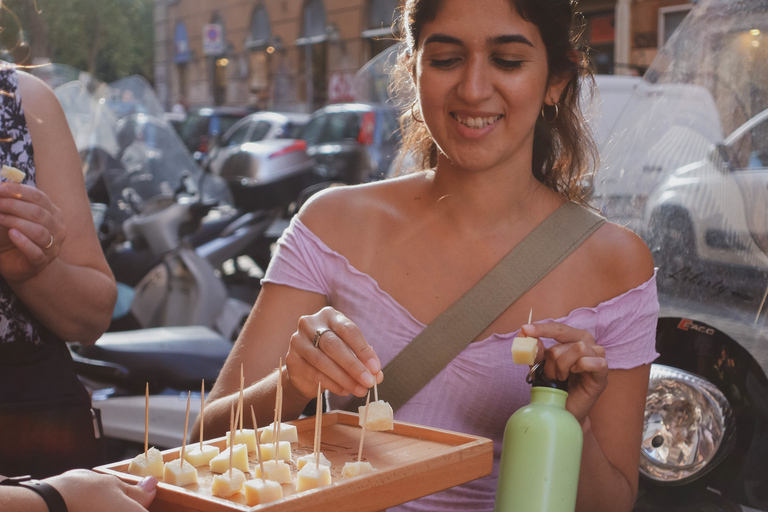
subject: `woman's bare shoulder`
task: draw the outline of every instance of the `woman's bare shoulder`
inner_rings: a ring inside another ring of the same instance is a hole
[[[415,174],[402,177],[358,185],[330,187],[312,196],[301,209],[298,215],[300,220],[312,231],[327,243],[342,236],[346,241],[353,237],[359,240],[368,239],[393,221],[407,217],[408,198],[416,194],[424,179]]]
[[[51,113],[51,108],[57,113],[62,112],[60,105],[52,89],[44,82],[38,78],[21,70],[17,70],[18,85],[25,111],[28,114],[32,114],[36,117],[48,117]]]
[[[607,221],[588,241],[586,246],[590,260],[604,285],[612,289],[612,295],[617,295],[639,286],[649,280],[654,272],[654,263],[650,250],[642,239],[632,231],[622,226]]]

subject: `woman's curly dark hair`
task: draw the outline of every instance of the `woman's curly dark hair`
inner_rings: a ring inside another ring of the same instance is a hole
[[[537,26],[546,49],[550,75],[570,78],[560,100],[556,117],[554,107],[547,107],[537,121],[534,134],[532,171],[535,177],[547,186],[571,200],[583,202],[586,179],[595,169],[598,161],[597,149],[581,109],[581,86],[585,81],[591,88],[594,84],[586,52],[576,45],[583,26],[571,0],[508,0],[511,6],[521,17]],[[412,57],[416,52],[421,30],[425,24],[435,19],[441,6],[442,0],[405,0],[398,20],[400,33],[404,42],[398,57],[395,79],[392,84],[392,92],[396,95],[407,89],[412,89],[411,74]],[[403,136],[403,152],[410,152],[421,169],[434,168],[437,162],[437,147],[423,124],[417,97],[410,102],[399,119]]]

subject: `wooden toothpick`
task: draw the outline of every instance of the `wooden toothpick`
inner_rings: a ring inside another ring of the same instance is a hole
[[[529,313],[528,324],[530,324],[532,319],[532,308],[531,308]]]
[[[275,460],[279,460],[279,443],[282,401],[282,369],[283,361],[282,363],[282,356],[279,361],[278,381],[276,393],[276,415],[274,427],[274,430]]]
[[[188,396],[186,410],[185,422],[184,433],[184,437],[182,441],[182,445],[180,455],[180,468],[183,468],[183,464],[184,458],[185,448],[188,432],[188,425],[190,406],[190,402],[191,392],[188,391]]]
[[[244,411],[243,407],[244,385],[243,365],[241,362],[240,369],[240,384],[239,403],[238,410],[240,414],[239,419],[239,429],[242,434],[243,424]]]
[[[148,456],[148,419],[149,397],[149,387],[147,381],[145,391],[145,427],[144,444],[144,448],[145,460]]]
[[[378,401],[378,396],[377,385],[376,380],[374,382],[374,393],[375,401]],[[376,378],[374,375],[374,379],[376,379]]]
[[[316,406],[315,431],[314,448],[314,452],[316,464],[316,469],[319,469],[319,461],[322,420],[322,392],[321,383],[318,381],[318,388]]]
[[[203,437],[204,423],[204,403],[205,395],[204,388],[205,390],[204,383],[204,379],[202,379],[201,388],[201,394],[200,425],[199,448],[202,455],[203,449],[203,443],[204,435]]]
[[[251,404],[251,413],[254,429],[256,433],[256,441],[257,455],[259,463],[261,474],[262,480],[266,480],[265,474],[263,466],[263,460],[261,451],[260,446],[260,441],[258,433],[258,427],[253,407]]]
[[[234,404],[231,403],[230,426],[229,439],[230,443],[229,450],[230,450],[229,457],[229,469],[228,471],[230,480],[232,477],[232,466],[233,462],[234,442],[234,426],[235,422],[234,417]]]
[[[363,446],[367,420],[368,408],[370,400],[370,389],[367,394],[365,407],[364,410],[363,423],[357,460],[360,462],[361,461]]]

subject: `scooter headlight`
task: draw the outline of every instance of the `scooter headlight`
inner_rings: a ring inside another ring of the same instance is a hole
[[[676,368],[652,364],[646,403],[641,451],[640,470],[644,476],[658,483],[669,484],[681,484],[700,477],[714,466],[715,459],[720,459],[730,448],[730,443],[725,442],[731,437],[734,425],[733,414],[729,403],[721,391],[707,380]]]

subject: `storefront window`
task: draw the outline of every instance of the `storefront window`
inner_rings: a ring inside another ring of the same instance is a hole
[[[270,98],[271,68],[271,55],[274,51],[272,44],[271,26],[269,16],[262,4],[254,9],[251,19],[251,27],[245,43],[245,47],[248,54],[248,69],[249,73],[248,88],[248,101],[251,105],[261,109],[268,108]]]
[[[590,50],[590,55],[595,66],[595,72],[599,74],[614,74],[615,18],[615,13],[612,11],[600,11],[602,12],[585,13],[586,29],[582,37],[586,38],[586,42]]]
[[[368,0],[368,29],[364,32],[363,36],[368,38],[370,50],[370,58],[380,53],[395,43],[396,41],[392,31],[392,27],[398,6],[398,0]]]
[[[305,69],[306,84],[305,95],[308,111],[312,112],[323,105],[327,98],[327,57],[328,51],[327,47],[326,22],[325,10],[322,0],[307,0],[303,12],[303,35],[297,42],[297,46],[304,47],[300,51],[300,69]]]

